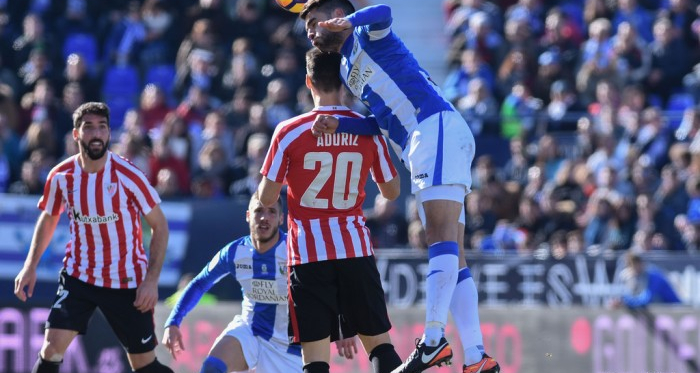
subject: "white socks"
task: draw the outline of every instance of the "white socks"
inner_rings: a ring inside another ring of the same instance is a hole
[[[483,347],[483,339],[481,331],[478,310],[478,292],[468,267],[460,269],[449,308],[458,331],[464,350],[465,365],[471,365],[481,360],[484,352]]]
[[[447,322],[451,299],[457,283],[458,262],[458,246],[456,242],[450,241],[433,243],[428,249],[429,254],[428,271],[426,278],[426,325],[424,335],[424,341],[427,346],[437,346],[444,333],[444,328]]]

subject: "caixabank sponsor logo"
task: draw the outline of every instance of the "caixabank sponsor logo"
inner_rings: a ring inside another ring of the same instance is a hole
[[[73,220],[80,222],[84,224],[105,224],[115,222],[119,220],[119,216],[117,213],[113,213],[110,215],[101,216],[103,215],[93,215],[95,216],[81,214],[81,213],[73,208],[72,213]]]

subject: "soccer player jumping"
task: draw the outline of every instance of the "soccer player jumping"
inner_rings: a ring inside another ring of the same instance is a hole
[[[497,362],[484,353],[478,315],[478,293],[463,255],[464,200],[471,187],[470,167],[475,153],[474,138],[466,122],[440,91],[403,43],[391,30],[391,9],[385,5],[370,6],[357,11],[348,0],[309,0],[300,15],[305,24],[308,37],[316,48],[329,52],[338,52],[342,55],[341,78],[350,91],[366,105],[376,120],[319,116],[311,130],[316,134],[341,132],[355,134],[384,134],[411,173],[412,191],[416,196],[429,245],[429,259],[427,281],[425,334],[416,344],[416,349],[396,372],[420,372],[434,365],[450,362],[453,352],[443,334],[449,311],[453,314],[464,348],[465,365],[462,372],[499,373]]]

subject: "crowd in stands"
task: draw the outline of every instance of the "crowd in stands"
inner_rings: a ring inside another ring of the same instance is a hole
[[[559,258],[578,251],[593,254],[632,249],[640,251],[661,250],[695,252],[700,245],[700,10],[697,0],[442,0],[446,20],[444,31],[452,46],[444,53],[449,73],[441,88],[467,120],[476,138],[478,156],[473,165],[473,192],[467,197],[465,246],[473,251],[541,253]],[[304,54],[310,45],[296,16],[277,7],[272,0],[42,0],[0,1],[0,193],[40,194],[48,172],[56,163],[78,152],[72,136],[71,112],[85,101],[105,101],[112,110],[112,149],[141,168],[164,199],[249,197],[261,179],[259,173],[275,124],[314,107],[304,83]],[[413,203],[404,209],[379,197],[367,217],[377,247],[425,247],[425,238]],[[347,106],[363,111],[350,97]]]
[[[624,250],[697,251],[700,238],[700,112],[697,104],[700,97],[700,8],[697,0],[516,0],[492,2],[481,0],[447,0],[443,2],[447,20],[445,30],[452,43],[447,57],[451,70],[443,89],[468,121],[476,137],[478,155],[473,168],[474,192],[467,198],[467,245],[474,250],[532,252],[559,257],[578,252],[598,254]]]

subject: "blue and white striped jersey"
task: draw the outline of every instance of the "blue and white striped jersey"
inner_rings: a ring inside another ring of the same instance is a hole
[[[454,110],[453,106],[443,97],[439,88],[430,78],[427,72],[421,68],[413,55],[391,29],[392,20],[390,8],[384,4],[364,8],[346,17],[354,27],[354,31],[345,42],[340,51],[343,57],[341,63],[341,77],[348,89],[365,104],[375,117],[382,133],[403,150],[409,135],[422,120],[442,111]]]
[[[179,326],[186,314],[194,308],[203,294],[225,276],[232,275],[242,286],[243,299],[241,315],[251,328],[253,334],[267,340],[283,344],[288,344],[287,246],[287,234],[281,231],[279,241],[273,248],[262,254],[256,251],[249,235],[240,238],[228,244],[215,255],[205,268],[192,280],[171,312],[165,326],[174,325]],[[300,346],[290,346],[290,353],[296,353],[295,348],[300,353]]]

